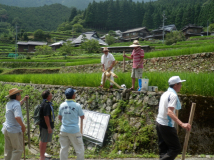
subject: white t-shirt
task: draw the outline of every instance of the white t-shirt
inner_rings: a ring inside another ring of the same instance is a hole
[[[113,61],[115,61],[115,60],[114,56],[110,53],[109,52],[107,56],[104,54],[102,55],[101,60],[101,64],[104,64],[105,71],[107,69],[112,65]]]
[[[168,109],[168,107],[174,107],[174,114],[175,112],[175,111],[177,103],[177,96],[176,94],[172,92],[167,91],[161,96],[160,100],[158,114],[156,121],[160,124],[165,126],[174,127],[174,121],[167,115]]]

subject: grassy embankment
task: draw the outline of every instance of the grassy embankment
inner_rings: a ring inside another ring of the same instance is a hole
[[[147,72],[149,73],[143,73],[143,77],[147,77],[150,79],[149,84],[151,86],[158,86],[159,90],[163,91],[167,90],[168,86],[167,82],[170,77],[176,75],[180,76],[182,79],[186,79],[188,81],[184,83],[181,92],[183,94],[191,94],[207,96],[214,96],[214,83],[213,85],[214,74],[204,73],[198,73],[200,74],[192,73],[183,73],[169,72],[165,73],[151,72],[153,73]],[[101,79],[101,74],[99,73],[87,74],[78,73],[74,74],[38,74],[16,75],[0,75],[0,81],[11,82],[29,83],[40,84],[63,85],[91,87],[95,87],[99,86]],[[131,87],[131,82],[130,73],[117,73],[117,74],[119,78],[114,80],[116,81],[119,85],[126,84],[127,88]],[[106,87],[108,87],[110,83],[106,83]],[[136,82],[136,86],[137,88],[137,84]]]

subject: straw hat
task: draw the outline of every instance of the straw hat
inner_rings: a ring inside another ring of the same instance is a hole
[[[138,40],[134,40],[133,44],[128,47],[141,47],[141,45],[139,45],[139,41]]]
[[[104,47],[103,49],[103,53],[105,51],[109,51],[107,47]]]
[[[13,89],[9,90],[9,95],[5,96],[7,97],[11,97],[10,96],[20,92],[24,90],[20,90],[16,88],[11,88]]]

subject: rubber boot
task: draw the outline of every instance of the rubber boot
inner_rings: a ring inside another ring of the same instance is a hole
[[[138,79],[138,84],[139,88],[138,91],[141,91],[142,85],[142,79]]]

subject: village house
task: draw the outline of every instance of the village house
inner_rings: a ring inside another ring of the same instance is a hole
[[[195,36],[199,36],[203,35],[202,31],[203,33],[203,27],[201,26],[197,26],[192,24],[188,24],[190,25],[185,26],[182,30],[183,33],[187,39],[190,37]]]
[[[40,46],[47,45],[47,42],[42,42],[34,41],[22,42],[24,41],[19,41],[18,43],[17,41],[18,48],[18,52],[35,52],[35,48],[36,46]]]
[[[93,39],[98,41],[100,45],[107,46],[108,44],[103,41],[103,40],[98,37],[100,36],[98,36],[96,31],[92,31],[94,32],[87,32],[83,33],[73,41],[71,43],[75,45],[76,46],[82,45],[81,44],[84,40],[84,39],[88,40],[92,40]]]
[[[122,33],[122,37],[121,40],[124,41],[130,41],[137,40],[141,39],[144,40],[146,36],[150,35],[150,34],[147,28],[145,27],[140,27],[142,28],[137,28],[128,30]]]
[[[161,27],[158,29],[152,30],[151,35],[150,35],[144,38],[147,40],[151,40],[155,39],[162,40],[163,38],[163,27]],[[177,29],[175,25],[174,24],[170,25],[164,26],[164,38],[166,34],[172,32],[172,31],[176,31]]]
[[[55,50],[59,48],[64,44],[62,43],[66,43],[62,40],[61,41],[53,43],[54,44],[48,45],[53,48],[51,49],[55,51],[57,51]]]

